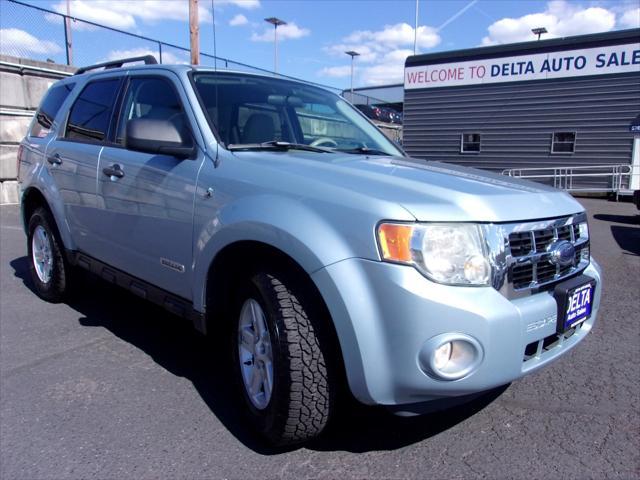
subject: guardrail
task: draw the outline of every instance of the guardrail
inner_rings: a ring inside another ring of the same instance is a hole
[[[549,184],[556,188],[571,192],[598,193],[614,193],[618,196],[632,193],[631,186],[633,176],[640,175],[640,171],[635,173],[631,165],[624,164],[616,165],[600,165],[588,166],[515,168],[502,170],[502,174],[508,176],[531,180]]]

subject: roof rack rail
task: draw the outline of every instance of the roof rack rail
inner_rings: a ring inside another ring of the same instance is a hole
[[[107,69],[120,68],[125,64],[143,61],[145,65],[158,64],[156,58],[152,55],[144,55],[146,56],[141,56],[109,61],[85,67],[80,68],[76,71],[74,75],[77,75],[85,73],[88,71],[97,69],[102,68]]]

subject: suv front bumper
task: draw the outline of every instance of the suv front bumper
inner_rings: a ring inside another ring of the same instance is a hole
[[[584,273],[597,281],[591,317],[569,337],[557,342],[556,329],[557,304],[550,291],[510,300],[491,287],[466,287],[441,285],[431,282],[412,267],[354,258],[333,264],[316,272],[312,276],[329,309],[338,334],[350,388],[356,398],[365,404],[396,405],[419,403],[445,397],[460,396],[488,390],[508,383],[538,369],[560,357],[584,339],[596,320],[601,296],[601,270],[593,260]],[[474,371],[461,379],[449,381],[436,379],[425,372],[420,361],[420,353],[429,340],[437,336],[451,333],[464,335],[476,340],[480,347],[482,359]]]

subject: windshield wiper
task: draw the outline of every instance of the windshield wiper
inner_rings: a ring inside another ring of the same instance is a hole
[[[389,156],[389,154],[383,151],[375,149],[369,149],[371,148],[361,146],[361,147],[352,148],[346,149],[335,149],[333,150],[345,153],[354,154],[377,155]]]
[[[263,149],[284,150],[301,150],[322,153],[331,153],[333,150],[325,148],[311,146],[311,145],[278,141],[277,140],[259,143],[241,144],[231,144],[226,147],[230,150],[259,150]]]

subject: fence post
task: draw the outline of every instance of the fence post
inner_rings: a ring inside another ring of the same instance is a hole
[[[162,50],[162,43],[160,42],[158,42],[159,54],[159,63],[161,64],[163,63]]]
[[[70,19],[67,15],[63,15],[64,23],[63,21],[64,27],[65,51],[66,53],[66,64],[71,66],[72,62],[72,52],[70,24]]]

